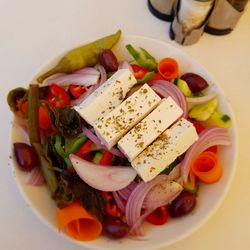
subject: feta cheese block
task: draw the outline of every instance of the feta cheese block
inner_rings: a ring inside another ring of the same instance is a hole
[[[121,151],[125,154],[130,162],[139,154],[149,145],[164,131],[178,119],[183,113],[183,111],[170,96],[166,99],[163,99],[157,108],[156,108],[147,116],[132,129],[118,142],[118,146]]]
[[[131,72],[127,69],[120,69],[115,73],[105,82],[91,94],[79,105],[74,107],[74,108],[86,122],[93,126],[95,121],[103,117],[117,107],[124,99],[127,93],[137,81]]]
[[[179,156],[185,152],[198,138],[196,130],[192,123],[187,120],[183,118],[177,122],[170,128],[165,131],[149,146],[130,163],[145,182],[149,181],[159,174]]]
[[[94,124],[94,128],[97,135],[105,146],[110,149],[119,141],[119,139],[146,116],[160,103],[161,99],[147,84],[145,84],[124,101],[115,109]]]

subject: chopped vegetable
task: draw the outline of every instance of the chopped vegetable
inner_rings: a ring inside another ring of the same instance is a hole
[[[70,159],[72,163],[75,170],[82,179],[89,185],[99,190],[104,191],[115,191],[123,188],[133,181],[136,176],[136,171],[132,167],[114,166],[105,166],[101,167],[90,162],[86,161],[75,155],[71,154]]]
[[[202,153],[196,158],[192,164],[191,168],[193,173],[203,182],[208,184],[213,183],[219,180],[222,175],[222,170],[221,166],[218,161],[216,154],[208,151]]]
[[[91,152],[92,150],[93,145],[94,147],[94,143],[90,140],[89,139],[77,150],[76,154],[80,157],[81,157],[87,153]]]
[[[178,63],[172,58],[168,57],[161,60],[158,64],[158,71],[160,74],[164,79],[169,81],[177,77],[178,77],[179,70],[178,67]]]
[[[57,152],[64,160],[68,167],[72,167],[72,164],[69,159],[69,154],[74,153],[76,152],[87,139],[87,137],[85,136],[80,136],[76,138],[73,139],[65,138],[65,142],[63,147],[62,142],[62,137],[58,135],[56,135],[55,138],[55,145],[54,145]]]
[[[70,105],[70,98],[65,89],[55,84],[51,84],[49,88],[49,94],[47,98],[47,99],[51,105],[52,104],[54,107],[59,108],[57,107],[62,107]]]
[[[150,82],[148,81],[152,80],[153,76],[154,76],[154,72],[147,72],[141,79],[137,80],[137,83],[140,84]]]
[[[105,196],[106,204],[106,212],[111,216],[115,217],[119,217],[121,216],[121,212],[119,211],[118,207],[115,203],[114,199],[111,193],[109,192],[103,192],[104,198]]]
[[[76,240],[87,241],[96,239],[101,234],[102,230],[102,226],[101,222],[96,219],[95,217],[90,214],[77,202],[73,202],[72,204],[62,209],[57,209],[56,212],[57,227],[60,230],[64,229],[67,234]]]
[[[54,110],[55,120],[54,124],[55,126],[63,136],[71,138],[77,137],[82,131],[82,123],[80,115],[73,109],[71,107],[67,106],[68,107],[61,107]]]
[[[166,207],[165,206],[161,206],[163,207],[160,207],[155,210],[150,214],[148,215],[146,219],[150,224],[157,225],[161,225],[165,224],[168,220],[168,212]]]
[[[204,104],[200,104],[193,107],[189,113],[189,117],[195,119],[199,121],[206,121],[215,111],[218,105],[218,100],[216,99],[214,99]]]
[[[229,128],[231,125],[231,118],[226,114],[221,113],[217,111],[216,111],[203,123],[207,126],[218,126],[226,128]]]
[[[85,94],[86,89],[85,87],[78,85],[74,84],[70,84],[69,87],[69,91],[70,93],[73,97],[75,99],[79,98],[84,92]]]
[[[135,49],[131,44],[129,44],[125,46],[131,55],[139,65],[150,71],[155,71],[157,68],[157,64],[155,58],[148,53],[145,49],[141,48],[140,47],[140,52]]]
[[[190,89],[187,84],[184,80],[178,78],[177,80],[176,78],[174,82],[176,85],[182,92],[186,97],[191,97],[193,95]]]
[[[148,71],[148,70],[143,67],[140,66],[136,64],[131,64],[131,65],[133,72],[134,75],[137,80],[142,79]]]
[[[40,143],[40,135],[38,123],[38,118],[39,96],[39,89],[38,85],[30,85],[28,97],[28,131],[31,145],[34,147],[38,156],[41,170],[51,193],[53,198],[53,196],[57,188],[57,181],[50,158],[47,156],[41,144]]]
[[[113,155],[113,154],[108,151],[105,151],[101,159],[100,160],[100,165],[112,165]]]
[[[50,69],[50,70],[39,77],[38,77],[37,81],[40,83],[45,79],[50,76],[57,73],[70,73],[77,70],[88,66],[92,66],[96,64],[98,60],[98,56],[102,48],[103,49],[109,49],[113,47],[118,41],[121,35],[121,30],[118,30],[117,32],[113,34],[97,40],[91,43],[81,46],[83,47],[76,48],[72,50],[67,53],[63,57],[54,68]]]

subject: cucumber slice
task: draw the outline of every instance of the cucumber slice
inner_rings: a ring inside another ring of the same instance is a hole
[[[218,100],[215,98],[206,103],[197,105],[192,108],[189,113],[189,117],[194,119],[198,121],[206,121],[215,111],[218,105]]]
[[[189,97],[193,96],[193,95],[187,83],[185,83],[187,82],[183,80],[178,78],[179,79],[175,79],[174,84],[181,90],[184,95],[184,96]]]
[[[98,151],[97,153],[96,151],[94,158],[93,159],[93,163],[98,164],[99,164],[101,159],[103,155],[103,151]]]
[[[221,113],[217,111],[215,111],[209,118],[209,119],[204,122],[204,125],[207,126],[218,126],[226,128],[229,128],[231,125],[231,119],[228,115]]]

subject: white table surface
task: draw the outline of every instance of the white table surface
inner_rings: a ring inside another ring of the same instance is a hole
[[[146,0],[42,0],[0,0],[0,57],[1,129],[0,146],[1,150],[0,199],[0,250],[25,250],[29,249],[42,250],[78,250],[83,249],[58,236],[44,225],[26,206],[14,182],[8,162],[9,132],[11,115],[6,104],[6,95],[9,89],[24,83],[28,83],[31,77],[42,64],[52,57],[65,50],[81,43],[86,40],[91,40],[114,32],[120,27],[125,34],[133,34],[151,37],[169,42],[168,29],[170,25],[152,16],[147,7]],[[164,249],[173,250],[189,249],[196,250],[219,250],[224,249],[231,250],[250,250],[250,134],[250,111],[249,107],[250,85],[250,5],[238,24],[237,28],[230,35],[219,37],[204,34],[198,43],[188,47],[183,47],[174,44],[194,57],[210,71],[224,91],[235,112],[238,124],[240,144],[237,171],[230,191],[220,207],[207,223],[189,237]]]

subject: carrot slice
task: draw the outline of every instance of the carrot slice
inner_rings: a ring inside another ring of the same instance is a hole
[[[177,77],[178,77],[178,65],[177,61],[172,58],[168,57],[161,60],[158,65],[158,71],[161,76],[165,79],[169,81]]]
[[[94,217],[87,212],[81,205],[81,204],[77,202],[73,202],[72,204],[62,209],[56,209],[56,214],[57,226],[59,230],[65,230],[66,233],[73,238],[77,240],[84,241],[94,240],[95,239],[101,234],[102,230],[102,224]]]
[[[222,174],[222,168],[218,161],[217,156],[216,154],[210,151],[206,151],[202,153],[194,160],[192,164],[191,169],[194,174],[203,182],[208,184],[213,183],[217,181],[221,178]]]

